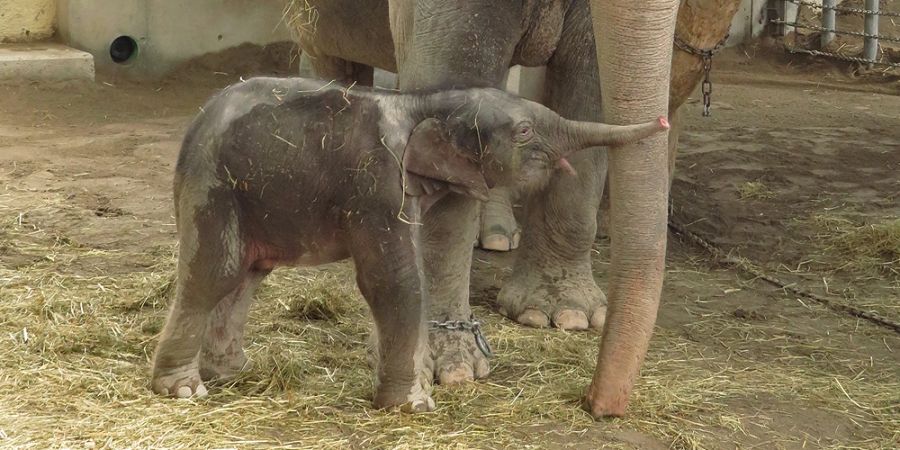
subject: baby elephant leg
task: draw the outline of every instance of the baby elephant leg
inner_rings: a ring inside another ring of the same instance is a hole
[[[269,271],[250,272],[242,281],[237,288],[220,301],[210,314],[207,328],[200,357],[200,374],[203,380],[220,379],[228,379],[247,367],[248,361],[244,353],[243,346],[244,329],[248,316],[254,293]]]
[[[158,394],[179,397],[203,396],[207,391],[200,378],[198,356],[205,336],[210,314],[217,304],[243,283],[247,273],[241,268],[241,253],[242,245],[239,238],[236,214],[229,197],[210,193],[208,202],[197,207],[180,208],[179,231],[180,249],[176,287],[176,295],[157,347],[153,363],[151,387]]]
[[[393,222],[382,229],[355,233],[352,252],[356,268],[358,285],[370,308],[375,322],[377,335],[376,389],[374,404],[378,409],[399,406],[405,412],[426,412],[434,409],[434,402],[430,396],[431,390],[432,370],[428,360],[427,335],[424,324],[423,299],[419,272],[417,268],[415,252],[409,226],[398,222]]]

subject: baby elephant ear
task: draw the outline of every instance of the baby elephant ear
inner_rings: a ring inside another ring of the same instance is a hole
[[[412,195],[420,195],[431,192],[434,187],[441,187],[482,200],[487,200],[488,187],[476,155],[477,149],[467,149],[460,146],[449,130],[447,125],[435,118],[430,118],[421,122],[414,128],[406,146],[403,158],[403,167],[407,173],[408,193]]]

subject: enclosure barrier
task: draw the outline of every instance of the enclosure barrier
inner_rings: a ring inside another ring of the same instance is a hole
[[[874,65],[879,65],[891,67],[900,67],[900,62],[881,61],[877,59],[878,41],[900,42],[900,37],[879,35],[878,30],[879,16],[892,17],[900,17],[900,12],[880,11],[879,0],[865,0],[865,9],[853,8],[836,6],[836,0],[822,0],[821,4],[805,0],[782,0],[782,7],[779,11],[784,11],[783,3],[787,2],[802,6],[806,6],[822,10],[821,26],[799,23],[796,18],[790,22],[781,14],[779,18],[772,19],[771,23],[778,25],[812,30],[821,32],[820,48],[824,49],[834,38],[836,34],[864,37],[863,57],[850,56],[819,50],[806,49],[795,46],[784,46],[790,53],[803,53],[818,56],[823,56],[865,64],[870,68]],[[865,15],[864,28],[862,32],[836,29],[836,13]]]

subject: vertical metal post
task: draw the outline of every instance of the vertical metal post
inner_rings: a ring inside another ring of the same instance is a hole
[[[823,49],[834,39],[835,35],[834,30],[835,30],[836,12],[833,8],[836,6],[836,0],[823,0],[822,3],[823,8],[822,15],[822,26],[824,29],[821,35],[821,48]]]
[[[783,36],[786,34],[784,25],[771,23],[772,20],[786,20],[784,12],[785,8],[784,7],[785,0],[767,0],[766,11],[766,20],[771,28],[771,35],[776,36]]]
[[[864,38],[864,57],[869,60],[873,61],[877,59],[878,40],[876,36],[878,33],[879,15],[873,14],[865,14],[864,31],[866,35],[873,36]],[[879,0],[865,0],[865,9],[872,12],[879,12]],[[869,68],[871,68],[873,64],[869,64]]]

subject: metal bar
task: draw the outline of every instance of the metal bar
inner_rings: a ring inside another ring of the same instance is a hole
[[[822,15],[822,28],[824,29],[821,35],[821,42],[820,47],[824,49],[835,37],[835,24],[836,14],[833,8],[836,4],[836,0],[823,0],[822,5],[823,10]]]
[[[781,0],[767,0],[766,17],[770,19],[768,22],[769,26],[774,25],[771,29],[771,34],[774,36],[786,36],[785,27],[777,21],[785,18],[784,15],[785,2]]]
[[[900,37],[896,37],[880,35],[870,35],[866,33],[850,31],[836,30],[832,30],[833,33],[845,35],[850,35],[868,38],[873,38],[876,40],[880,40],[894,42],[900,42]],[[793,27],[821,31],[826,31],[823,27],[812,25],[808,25],[794,22],[790,22],[777,20],[773,20],[772,23],[781,24]]]
[[[792,53],[802,53],[817,56],[825,56],[852,62],[857,62],[872,65],[881,65],[891,67],[900,67],[900,63],[896,63],[872,60],[861,58],[814,50],[809,50],[795,47],[785,46],[785,49]]]
[[[870,11],[866,9],[852,8],[833,6],[829,6],[819,5],[818,3],[802,0],[784,0],[784,1],[800,5],[821,9],[828,9],[844,13],[864,15],[874,13],[881,16],[894,17],[900,17],[900,12]]]
[[[879,0],[865,0],[865,8],[870,11],[875,12],[876,14],[865,14],[864,30],[867,35],[864,41],[864,58],[870,60],[875,60],[877,56],[878,44],[878,34],[879,16],[876,15],[879,9]]]

